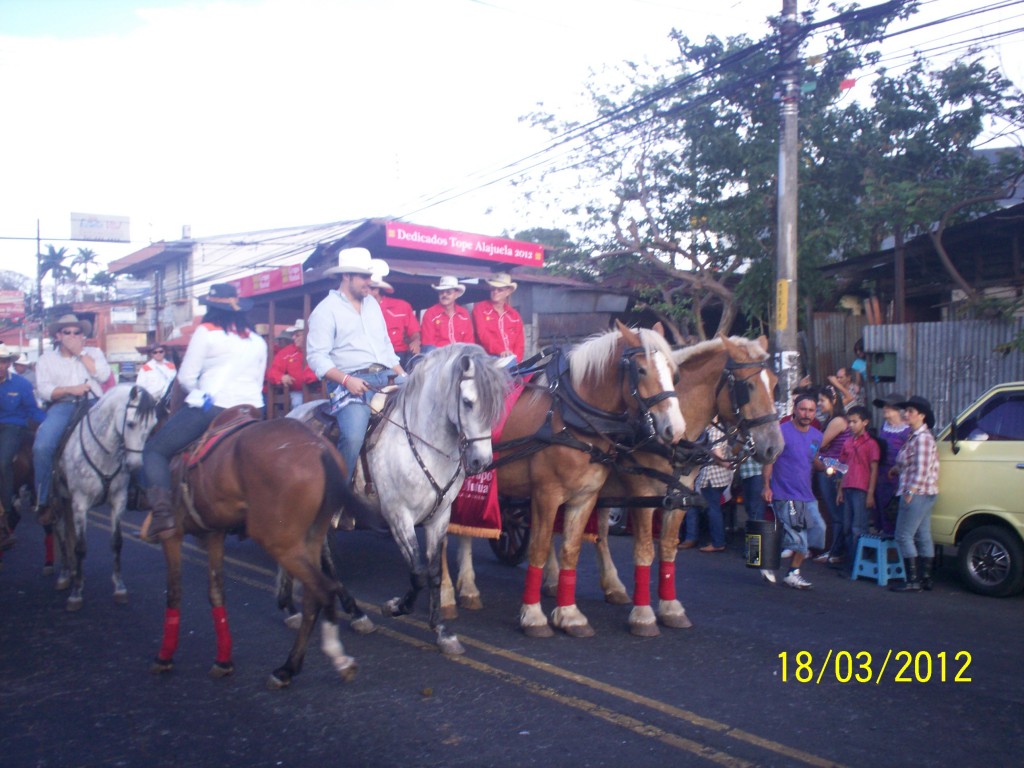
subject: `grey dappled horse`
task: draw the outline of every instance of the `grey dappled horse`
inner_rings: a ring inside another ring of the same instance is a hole
[[[63,561],[57,582],[57,589],[72,588],[66,606],[68,610],[79,610],[83,601],[83,562],[86,555],[86,523],[89,510],[107,500],[111,508],[114,598],[118,602],[127,602],[127,591],[121,576],[120,557],[122,542],[121,519],[126,507],[130,473],[141,466],[143,446],[157,422],[157,402],[144,388],[128,384],[119,384],[103,394],[74,427],[57,462],[55,493],[57,538]]]
[[[420,590],[430,588],[430,624],[436,633],[438,644],[443,653],[456,654],[464,651],[456,636],[448,632],[440,619],[440,595],[442,546],[450,518],[451,505],[467,474],[479,473],[491,463],[491,429],[501,416],[511,381],[507,371],[475,344],[455,344],[428,352],[413,370],[403,388],[393,395],[382,413],[379,425],[368,437],[363,449],[370,477],[366,477],[361,460],[354,475],[355,491],[379,508],[410,570],[411,589],[403,596],[391,599],[382,607],[386,615],[398,616],[411,613]],[[287,417],[308,421],[323,401],[315,401],[290,412]],[[425,530],[425,553],[421,551],[414,528],[419,524]],[[375,496],[366,497],[368,478]]]

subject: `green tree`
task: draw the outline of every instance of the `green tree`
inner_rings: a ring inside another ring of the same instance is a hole
[[[105,298],[109,299],[117,281],[117,276],[107,271],[99,271],[91,279],[90,284],[101,288]]]
[[[87,283],[90,283],[90,272],[97,268],[98,264],[97,260],[98,256],[95,251],[89,248],[79,248],[77,253],[74,257],[71,264],[72,269],[81,270],[76,272],[76,277]]]
[[[58,302],[58,286],[74,276],[73,271],[65,263],[69,255],[66,247],[56,248],[51,244],[46,244],[46,253],[41,255],[38,264],[38,280],[40,285],[48,273],[53,279],[52,301],[55,306]]]
[[[739,308],[765,329],[770,315],[774,271],[778,153],[778,36],[773,32],[757,42],[741,37],[695,43],[674,31],[680,56],[654,71],[630,64],[619,85],[590,87],[595,119],[581,125],[541,112],[530,118],[572,148],[569,165],[579,173],[578,188],[596,190],[590,199],[566,209],[601,255],[584,259],[584,269],[599,275],[638,261],[652,268],[648,294],[702,338],[711,334],[702,325],[703,310],[715,305],[722,308],[718,331],[729,331]],[[974,196],[994,181],[968,151],[993,118],[1015,123],[1019,105],[1007,82],[975,63],[959,62],[926,78],[922,61],[897,78],[880,71],[872,89],[873,103],[864,106],[842,96],[841,82],[879,59],[871,49],[894,18],[911,13],[914,3],[844,10],[824,23],[814,22],[814,10],[803,15],[803,33],[815,30],[826,38],[829,56],[803,64],[800,135],[799,282],[802,298],[816,299],[829,289],[817,269],[824,262],[863,252],[892,232],[900,210],[921,228],[939,219],[952,203]],[[908,187],[915,192],[898,198],[892,192]],[[917,208],[907,211],[909,199],[917,200]]]

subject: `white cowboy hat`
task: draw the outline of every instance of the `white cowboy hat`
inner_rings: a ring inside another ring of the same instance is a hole
[[[298,331],[304,331],[306,327],[304,319],[300,318],[295,321],[294,325],[288,327],[284,329],[284,333],[292,334]]]
[[[48,331],[51,336],[55,336],[62,330],[67,327],[76,326],[81,330],[84,336],[90,336],[92,332],[92,325],[90,321],[86,320],[80,320],[75,314],[67,314],[62,316],[56,321],[49,325]]]
[[[371,288],[380,289],[389,294],[394,293],[394,287],[389,283],[383,280],[381,276],[375,274],[371,276],[370,283]]]
[[[346,274],[357,274],[369,276],[374,273],[370,251],[365,248],[358,247],[356,248],[348,248],[340,250],[338,254],[338,265],[325,270],[323,275]]]
[[[458,291],[458,297],[465,293],[466,287],[458,282],[458,279],[454,276],[441,276],[438,284],[432,286],[432,288],[438,291],[443,291],[453,289]]]
[[[18,358],[14,362],[15,365],[19,365],[28,366],[32,364],[28,357],[26,353],[22,352]]]
[[[19,357],[19,353],[16,351],[7,347],[3,342],[0,342],[0,359],[5,359],[10,361],[14,361]]]
[[[513,292],[517,289],[517,283],[511,280],[511,277],[508,273],[502,272],[501,273],[497,273],[492,277],[485,280],[488,285],[493,288],[512,288]]]

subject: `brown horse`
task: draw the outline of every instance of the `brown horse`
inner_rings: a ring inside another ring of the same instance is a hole
[[[782,451],[783,441],[772,395],[777,379],[768,366],[767,341],[764,337],[754,341],[740,337],[721,337],[673,352],[673,358],[680,369],[676,385],[687,427],[687,440],[695,442],[716,416],[730,436],[731,447],[748,450],[761,463],[772,463]],[[692,626],[675,592],[675,564],[679,528],[686,508],[664,509],[659,543],[658,604],[657,618],[650,605],[650,572],[654,557],[653,530],[653,508],[633,508],[634,566],[634,605],[629,618],[630,632],[641,637],[658,635],[657,620],[670,627]],[[602,496],[664,497],[671,492],[664,477],[678,475],[677,486],[691,490],[698,468],[694,463],[684,467],[663,453],[637,451],[630,457],[652,472],[617,472],[602,491]],[[600,510],[597,551],[602,588],[609,603],[624,604],[629,602],[625,587],[619,579],[607,545],[608,527],[607,509]],[[549,575],[545,589],[550,590],[553,582]]]
[[[681,439],[686,429],[671,380],[675,368],[669,347],[660,333],[652,330],[634,331],[619,323],[617,328],[577,345],[568,354],[569,383],[577,396],[570,406],[557,398],[542,382],[520,397],[511,410],[501,438],[504,445],[525,441],[535,444],[527,454],[499,465],[496,479],[502,495],[530,497],[532,513],[528,571],[519,624],[529,636],[549,636],[553,633],[540,606],[541,581],[558,509],[564,506],[564,537],[560,558],[563,568],[559,577],[558,606],[552,615],[553,624],[574,636],[588,636],[594,632],[575,604],[575,569],[584,527],[617,454],[649,439],[671,444]]]
[[[310,633],[321,610],[325,615],[321,646],[345,681],[354,677],[357,667],[354,659],[344,654],[338,633],[335,596],[345,605],[355,605],[341,584],[321,570],[321,552],[332,516],[345,506],[358,507],[360,503],[351,495],[343,462],[336,449],[299,422],[289,419],[257,421],[226,434],[197,464],[180,455],[173,464],[179,520],[177,535],[162,542],[168,569],[166,613],[162,645],[152,671],[170,671],[178,637],[181,596],[182,543],[185,532],[204,540],[209,557],[209,593],[217,639],[217,657],[210,674],[216,678],[232,673],[231,640],[224,604],[223,569],[225,533],[244,527],[245,533],[264,548],[291,576],[303,583],[302,622],[287,661],[272,673],[267,685],[272,688],[285,687],[301,669]],[[235,416],[239,409],[229,409],[217,419],[211,429]],[[364,615],[366,627],[353,623],[357,631],[373,628]]]

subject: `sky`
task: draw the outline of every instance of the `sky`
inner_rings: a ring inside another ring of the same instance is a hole
[[[524,213],[519,191],[500,178],[498,169],[546,147],[548,136],[520,120],[539,106],[561,116],[586,115],[584,87],[592,72],[602,77],[625,61],[663,63],[676,52],[668,33],[678,27],[692,39],[745,32],[756,40],[766,32],[765,16],[779,13],[781,0],[394,0],[0,0],[0,268],[34,275],[37,221],[43,246],[92,247],[103,264],[157,241],[179,239],[186,224],[195,238],[386,215],[442,228],[496,235],[535,226],[558,227],[566,223]],[[930,0],[914,23],[982,5],[1007,6],[966,22],[932,28],[917,38],[925,43],[1024,27],[1024,4],[1018,0]],[[71,212],[129,217],[131,244],[68,242]],[[990,60],[1019,85],[1024,85],[1021,34],[997,42]],[[469,191],[443,203],[449,190]]]

